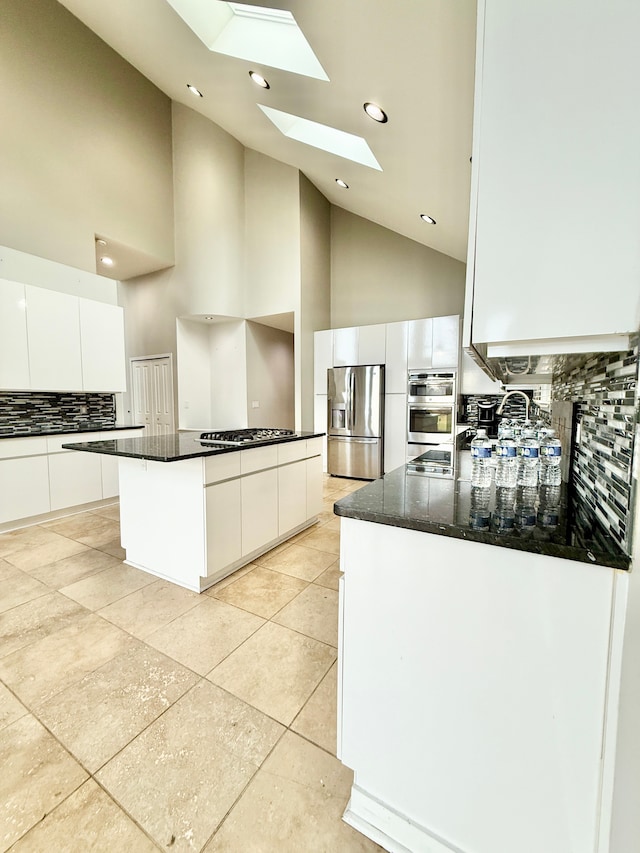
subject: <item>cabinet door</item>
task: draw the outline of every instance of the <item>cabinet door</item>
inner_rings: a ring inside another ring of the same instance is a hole
[[[407,453],[407,394],[386,394],[385,399],[385,423],[384,446],[384,466],[385,474],[405,464]]]
[[[81,298],[79,302],[83,385],[84,391],[103,392],[126,391],[125,351],[123,309],[116,305],[112,305]]]
[[[82,377],[78,297],[26,285],[27,323],[31,386],[32,390],[83,391]]]
[[[328,401],[327,394],[316,394],[314,397],[314,432],[318,432],[325,433],[322,439],[322,457],[323,471],[327,471],[327,407]]]
[[[241,480],[242,556],[249,554],[262,546],[278,537],[278,473],[276,468],[243,477]]]
[[[306,459],[278,468],[278,534],[282,535],[305,522],[307,518],[307,506]]]
[[[101,464],[102,490],[102,499],[117,497],[119,493],[118,457],[106,455],[100,456]]]
[[[237,479],[205,487],[206,521],[206,543],[207,575],[212,575],[239,560],[242,555],[241,492],[241,479]]]
[[[0,389],[14,389],[18,390],[30,388],[26,316],[25,284],[4,280],[0,280]]]
[[[406,393],[407,389],[408,349],[408,320],[386,324],[385,389],[387,393]]]
[[[322,457],[317,456],[306,459],[306,510],[307,518],[312,518],[320,514],[323,510],[323,466]]]
[[[333,366],[343,366],[356,365],[358,362],[358,351],[359,327],[348,327],[333,330]]]
[[[386,324],[378,324],[359,327],[358,334],[358,349],[357,364],[364,365],[385,364],[385,353],[386,347],[385,340]]]
[[[460,315],[452,315],[433,318],[432,333],[432,367],[458,370],[460,355]]]
[[[323,330],[314,333],[314,394],[327,394],[327,369],[333,366],[333,330]]]
[[[433,328],[433,322],[431,318],[415,320],[408,321],[408,369],[415,369],[428,368],[432,366]]]
[[[12,458],[0,460],[0,523],[4,523],[50,512],[48,463],[46,455],[17,458]]]
[[[70,451],[49,455],[49,487],[51,506],[51,511],[79,505],[102,499],[102,479],[101,456],[97,454]]]

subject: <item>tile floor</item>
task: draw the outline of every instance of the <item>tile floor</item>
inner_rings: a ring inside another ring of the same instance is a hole
[[[0,535],[0,851],[124,851],[197,851],[326,853],[382,850],[341,821],[353,775],[335,758],[339,521],[332,513],[333,501],[363,484],[357,481],[324,479],[324,511],[316,525],[199,595],[124,565],[119,540],[118,506],[114,505]]]

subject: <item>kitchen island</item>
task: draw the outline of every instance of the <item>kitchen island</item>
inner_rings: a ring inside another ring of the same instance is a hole
[[[187,433],[70,444],[71,450],[119,457],[121,542],[126,552],[125,563],[195,591],[200,592],[267,551],[314,523],[322,508],[322,434],[299,431],[283,438],[259,441],[242,447],[220,444],[203,444],[195,433]]]
[[[488,506],[478,515],[469,481],[421,477],[401,468],[336,502],[334,510],[341,519],[341,560],[338,739],[339,758],[356,773],[344,820],[391,851],[424,851],[428,853],[604,853],[609,850],[619,705],[630,560],[573,502],[572,494],[564,487],[553,513],[537,505],[532,525],[529,511],[508,533],[493,485]]]

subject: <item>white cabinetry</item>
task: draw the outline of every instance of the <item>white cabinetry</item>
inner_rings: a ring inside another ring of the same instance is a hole
[[[26,313],[25,284],[4,280],[0,280],[0,389],[28,389],[30,386],[27,336]]]
[[[471,340],[476,343],[547,341],[546,348],[529,351],[547,353],[572,351],[584,337],[636,332],[640,323],[638,234],[640,230],[640,172],[636,166],[640,140],[638,101],[640,4],[621,0],[579,3],[531,2],[527,0],[485,0],[479,4],[471,210],[465,317],[472,318]],[[604,348],[591,340],[590,350]],[[513,348],[505,354],[527,351]]]
[[[327,370],[333,366],[333,331],[329,329],[315,332],[314,337],[314,394],[327,394]]]
[[[306,497],[307,493],[307,470],[306,459],[278,467],[278,531],[280,535],[293,528],[303,524],[307,517]],[[300,495],[304,495],[304,500],[300,500]]]
[[[385,324],[377,324],[359,327],[358,342],[357,361],[353,364],[364,365],[385,364],[386,334],[386,329]]]
[[[67,507],[76,506],[102,499],[102,486],[101,457],[96,454],[84,454],[70,451],[49,455],[49,485],[51,504],[51,510],[58,510]]]
[[[321,439],[322,445],[322,451],[323,471],[327,471],[327,439],[328,419],[327,412],[328,398],[327,394],[316,394],[314,398],[314,432],[322,432],[326,434]]]
[[[243,477],[241,481],[242,548],[243,557],[257,550],[265,542],[277,539],[279,533],[278,518],[278,473],[276,469],[272,469]]]
[[[358,356],[359,327],[347,327],[333,330],[333,366],[345,366],[357,364]]]
[[[387,473],[405,464],[407,453],[407,394],[386,394],[385,399],[385,426],[384,449],[384,471]]]
[[[71,391],[82,390],[82,377],[78,297],[33,286],[26,285],[27,322],[31,388],[38,390]]]
[[[387,393],[407,393],[408,345],[408,320],[386,324],[385,376],[385,389]]]
[[[306,501],[307,517],[314,517],[320,514],[323,509],[323,492],[322,488],[323,478],[323,462],[321,456],[315,455],[306,459]],[[322,439],[312,439],[307,442],[308,448],[308,454],[315,453],[321,449],[322,445]]]
[[[433,318],[425,318],[427,319],[414,320],[408,321],[408,369],[415,369],[428,368],[432,366],[433,324]]]
[[[85,391],[102,392],[126,391],[124,327],[122,307],[79,298],[82,364],[82,386]]]
[[[237,479],[207,486],[205,490],[207,554],[207,575],[214,575],[242,557],[242,535],[241,520],[242,516],[241,483],[240,479]]]
[[[16,519],[40,515],[50,511],[49,489],[49,480],[46,443],[46,438],[28,438],[5,439],[0,442],[0,525]]]
[[[459,363],[460,337],[460,317],[455,315],[408,321],[408,369],[437,368],[457,370]]]

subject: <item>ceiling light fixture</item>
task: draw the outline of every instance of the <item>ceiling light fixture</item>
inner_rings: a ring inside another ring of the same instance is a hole
[[[112,258],[108,256],[101,256],[100,261],[103,265],[108,266],[113,266],[114,262]]]
[[[106,246],[107,244],[106,240],[102,239],[103,238],[99,238],[97,239],[96,240],[96,244],[100,246]]]
[[[436,224],[436,220],[426,214],[422,213],[420,217],[424,222],[428,224],[434,225]]]
[[[249,75],[253,82],[259,86],[265,89],[270,89],[270,85],[267,80],[255,71],[249,71]]]
[[[187,84],[187,87],[190,92],[196,96],[203,98],[203,95],[195,86],[191,84]]]
[[[347,189],[349,188],[349,185],[343,180],[339,178],[334,179],[338,185],[342,188]]]
[[[388,120],[386,113],[377,105],[373,103],[369,102],[365,102],[363,107],[368,116],[380,123],[386,123]]]

